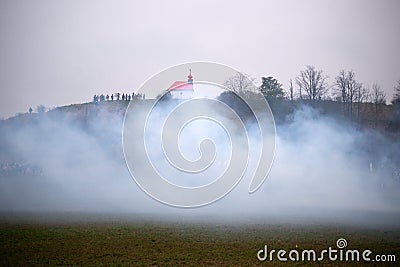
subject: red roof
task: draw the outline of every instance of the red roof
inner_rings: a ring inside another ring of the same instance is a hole
[[[193,84],[185,81],[176,81],[167,89],[168,91],[175,90],[193,90]]]

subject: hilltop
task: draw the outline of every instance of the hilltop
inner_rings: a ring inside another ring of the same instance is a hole
[[[277,124],[281,124],[290,121],[293,114],[304,106],[312,107],[319,115],[328,116],[343,122],[352,124],[362,129],[374,129],[390,135],[400,135],[400,108],[392,105],[381,104],[378,106],[372,103],[354,103],[353,112],[351,119],[349,114],[344,110],[343,103],[330,100],[323,100],[311,101],[298,99],[293,101],[285,99],[281,100],[268,101]],[[110,101],[91,102],[79,104],[73,104],[54,108],[44,113],[23,113],[4,120],[0,120],[0,126],[3,127],[15,124],[22,125],[36,124],[39,120],[48,119],[55,119],[78,125],[84,129],[90,129],[93,125],[93,121],[100,118],[109,118],[113,124],[121,124],[129,101],[118,100]],[[135,99],[133,104],[140,105],[153,105],[156,99]],[[236,99],[228,98],[226,99],[220,99],[241,113],[242,107],[235,104]]]

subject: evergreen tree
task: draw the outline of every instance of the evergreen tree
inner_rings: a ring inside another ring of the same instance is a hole
[[[260,87],[260,91],[268,101],[269,100],[284,99],[285,97],[285,93],[283,89],[282,88],[282,84],[281,84],[274,78],[270,76],[268,77],[262,77],[262,84]]]

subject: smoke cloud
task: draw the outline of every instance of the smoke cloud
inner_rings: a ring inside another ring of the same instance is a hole
[[[145,194],[132,179],[124,161],[122,146],[122,108],[117,113],[111,107],[113,103],[100,103],[100,105],[86,104],[85,111],[79,111],[82,116],[54,110],[43,114],[27,114],[0,122],[1,137],[0,212],[67,212],[148,214],[157,218],[185,218],[202,221],[221,220],[243,222],[300,221],[307,223],[324,220],[332,222],[353,222],[359,224],[377,223],[398,225],[400,214],[400,182],[399,177],[400,143],[373,131],[361,130],[340,120],[319,113],[315,109],[305,106],[296,111],[277,127],[275,159],[269,176],[259,190],[252,194],[247,193],[252,174],[246,172],[243,178],[230,194],[210,205],[201,208],[189,209],[174,208],[160,203]],[[184,154],[189,158],[196,159],[198,142],[204,135],[217,140],[218,149],[225,145],[226,134],[217,127],[198,122],[185,130],[187,134],[180,139]],[[160,148],[150,148],[152,158],[162,157]],[[248,133],[250,141],[257,143],[258,133]],[[217,166],[225,167],[223,159]],[[217,168],[210,170],[217,173],[222,171]],[[257,164],[250,159],[249,166]],[[225,158],[230,153],[222,153]]]

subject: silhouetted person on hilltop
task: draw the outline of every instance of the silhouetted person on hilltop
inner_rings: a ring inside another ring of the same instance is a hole
[[[99,100],[99,96],[95,94],[93,97],[93,102],[97,104]]]
[[[107,93],[106,97],[106,101],[109,101],[109,95]]]
[[[114,95],[112,93],[111,97],[111,101],[115,100],[114,99]]]
[[[125,94],[122,94],[122,100],[125,100]]]
[[[32,113],[33,110],[31,106],[29,109],[29,113]]]

